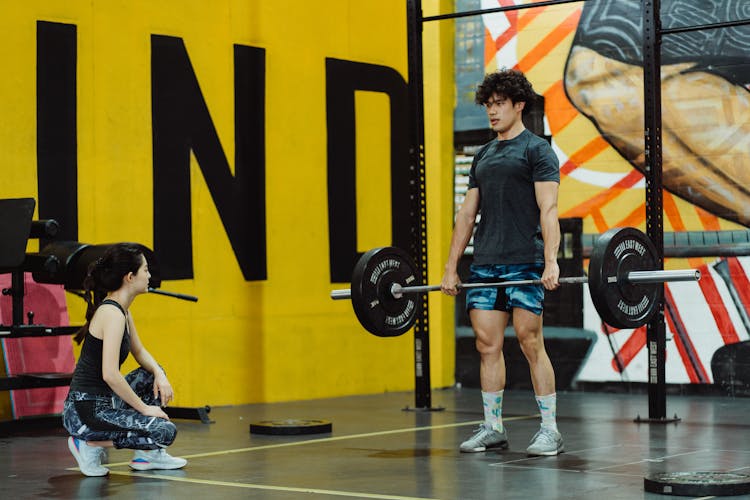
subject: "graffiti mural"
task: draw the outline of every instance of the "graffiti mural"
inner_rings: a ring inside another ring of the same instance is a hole
[[[750,66],[747,55],[750,50],[750,26],[664,35],[662,46],[663,183],[667,190],[713,214],[746,226],[750,225],[750,96],[747,86],[750,81]],[[590,2],[585,4],[568,59],[564,79],[567,94],[574,106],[594,123],[604,139],[637,169],[643,172],[643,63],[639,0],[626,0],[615,2]],[[674,0],[662,2],[662,28],[668,28],[739,20],[750,16],[750,6],[747,2]]]
[[[645,229],[643,94],[640,0],[583,2],[482,15],[485,72],[506,66],[523,70],[544,100],[545,135],[549,135],[561,165],[560,217],[582,217],[585,233],[600,233],[612,227],[633,226]],[[704,31],[665,35],[662,50],[664,230],[670,232],[699,232],[744,231],[750,224],[750,25]],[[722,346],[748,340],[750,300],[750,259],[744,257],[724,259],[709,258],[667,259],[665,268],[690,267],[700,269],[704,278],[698,283],[673,283],[665,286],[665,315],[667,323],[667,383],[712,383],[711,358]],[[599,338],[577,377],[583,381],[646,381],[647,374],[645,327],[632,330],[615,330],[602,323],[589,301],[584,306],[584,327],[597,333]],[[742,1],[662,0],[662,27],[667,28],[750,18],[750,4]],[[474,8],[487,8],[532,2],[517,0],[480,0]]]

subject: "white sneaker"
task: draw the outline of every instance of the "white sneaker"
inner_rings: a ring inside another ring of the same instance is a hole
[[[108,474],[109,470],[101,465],[101,460],[103,447],[90,446],[84,441],[71,436],[68,440],[68,447],[76,460],[82,473],[87,476],[93,477],[104,476]]]
[[[561,434],[557,431],[543,427],[533,437],[530,445],[527,449],[527,454],[534,456],[554,456],[564,451],[564,446]]]
[[[460,452],[469,453],[480,452],[496,448],[503,449],[508,449],[508,437],[506,427],[502,432],[489,428],[483,422],[471,437],[460,444]]]
[[[139,470],[147,470],[160,469],[165,470],[178,469],[184,467],[187,463],[186,459],[177,457],[173,457],[167,453],[165,449],[161,448],[154,450],[135,450],[134,456],[129,465],[132,469]]]

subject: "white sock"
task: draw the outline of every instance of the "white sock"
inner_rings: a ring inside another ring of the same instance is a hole
[[[483,406],[484,412],[485,422],[488,427],[497,431],[503,432],[502,414],[503,390],[495,392],[488,392],[482,391]]]
[[[556,416],[556,393],[543,396],[535,396],[542,418],[541,427],[557,431]]]

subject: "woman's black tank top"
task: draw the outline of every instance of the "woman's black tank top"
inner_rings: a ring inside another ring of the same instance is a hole
[[[103,341],[87,332],[70,386],[71,391],[83,392],[91,394],[106,395],[111,394],[112,390],[102,377],[102,355]],[[114,300],[106,299],[99,305],[108,304],[115,305],[126,317],[126,323],[120,348],[119,365],[121,366],[127,357],[130,349],[130,340],[127,325],[127,315],[122,306]]]

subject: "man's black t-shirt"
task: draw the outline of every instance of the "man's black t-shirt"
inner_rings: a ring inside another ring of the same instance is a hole
[[[544,246],[541,234],[540,213],[535,194],[534,183],[544,181],[560,182],[558,160],[548,142],[525,129],[513,139],[502,141],[496,139],[483,146],[475,155],[469,175],[469,189],[478,188],[480,197],[479,206],[480,217],[474,239],[474,264],[511,264],[544,263]]]

